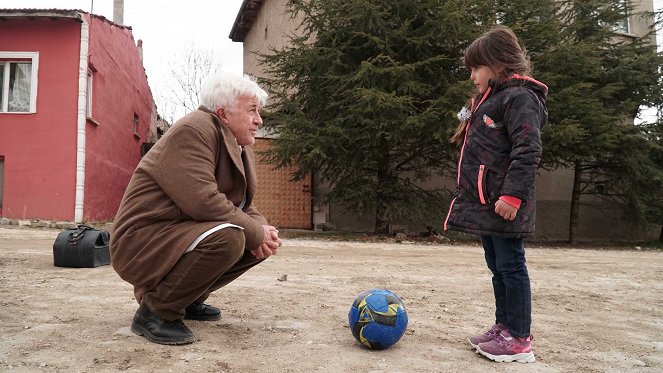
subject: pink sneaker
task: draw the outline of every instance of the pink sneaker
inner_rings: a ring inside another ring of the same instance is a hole
[[[530,363],[535,362],[535,358],[531,348],[532,335],[526,338],[520,338],[511,336],[508,330],[503,330],[499,335],[489,342],[480,343],[478,347],[478,352],[484,356],[494,361],[501,362],[511,362]]]
[[[473,348],[478,349],[478,344],[488,342],[494,339],[502,330],[506,330],[506,326],[500,323],[497,323],[492,326],[482,334],[470,337],[469,342]]]

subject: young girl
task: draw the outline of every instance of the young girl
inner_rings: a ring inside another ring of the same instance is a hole
[[[482,334],[468,338],[470,343],[481,354],[495,361],[508,362],[535,362],[531,347],[531,297],[530,282],[525,261],[524,238],[532,234],[535,226],[535,174],[542,154],[541,129],[547,121],[546,97],[547,86],[527,76],[530,65],[525,51],[519,44],[517,38],[509,28],[500,26],[492,29],[474,41],[465,51],[464,62],[478,93],[470,101],[470,109],[463,108],[458,116],[461,122],[451,141],[462,145],[458,166],[457,189],[443,228],[481,235],[487,266],[493,273],[492,281],[496,305],[495,324]]]

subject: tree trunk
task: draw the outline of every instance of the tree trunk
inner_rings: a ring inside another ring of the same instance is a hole
[[[577,244],[577,229],[579,217],[580,202],[581,188],[582,164],[580,161],[576,161],[575,164],[573,189],[571,199],[571,207],[569,223],[569,242],[573,245]]]
[[[661,230],[659,236],[659,241],[663,241],[663,227],[662,225]]]
[[[375,229],[374,233],[377,234],[388,234],[389,232],[389,222],[383,218],[382,217],[384,214],[384,208],[380,208],[382,207],[378,205],[376,210]]]
[[[376,208],[375,231],[376,234],[389,234],[389,222],[386,216],[387,209],[389,205],[388,194],[383,191],[390,185],[389,174],[389,160],[388,151],[384,151],[381,156],[377,161],[377,183],[378,181],[376,196]],[[380,148],[386,149],[386,141],[382,138],[381,143],[385,145]]]
[[[380,192],[380,190],[385,184],[382,183],[382,181],[379,181],[380,185],[378,188],[378,193],[376,205],[375,228],[375,234],[389,234],[389,222],[386,217],[386,213],[388,205],[388,201],[384,200],[386,199],[383,193]],[[377,180],[380,180],[379,176]]]

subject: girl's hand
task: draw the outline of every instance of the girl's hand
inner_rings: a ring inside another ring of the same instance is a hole
[[[495,212],[505,219],[506,220],[514,220],[517,214],[518,209],[501,200],[498,200],[495,204]]]

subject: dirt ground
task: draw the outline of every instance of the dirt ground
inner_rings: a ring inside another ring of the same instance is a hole
[[[0,371],[81,372],[400,372],[659,372],[663,371],[663,252],[647,250],[584,249],[538,246],[529,248],[527,254],[533,293],[533,347],[537,360],[534,364],[494,363],[476,354],[465,339],[492,323],[494,310],[490,278],[480,246],[437,245],[408,242],[355,242],[286,238],[277,256],[272,257],[208,299],[209,303],[222,307],[222,320],[212,322],[186,321],[200,341],[187,346],[166,346],[154,344],[128,330],[137,306],[130,287],[108,265],[89,270],[53,267],[52,246],[58,230],[0,227]],[[354,340],[347,325],[347,313],[356,293],[375,287],[391,289],[403,298],[410,321],[406,334],[394,347],[384,351],[367,351]],[[288,281],[278,281],[285,274]]]

